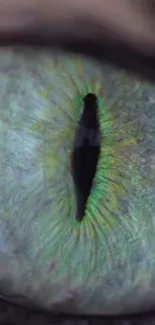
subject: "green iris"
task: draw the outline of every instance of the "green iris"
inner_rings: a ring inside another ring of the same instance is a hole
[[[10,292],[19,294],[50,310],[71,311],[81,313],[100,314],[126,312],[139,308],[146,303],[152,277],[154,261],[151,257],[153,253],[152,237],[155,202],[150,194],[154,174],[153,166],[147,174],[143,168],[146,164],[143,154],[146,140],[155,138],[153,132],[148,132],[146,120],[147,109],[140,115],[133,96],[137,93],[137,103],[142,103],[143,94],[148,91],[148,85],[143,85],[114,70],[112,75],[110,69],[85,58],[55,53],[37,53],[31,50],[24,51],[15,49],[0,54],[1,62],[5,63],[0,72],[0,96],[1,100],[0,117],[0,200],[1,204],[0,221],[2,225],[5,250],[0,242],[0,256],[5,265],[0,270],[0,279],[7,278],[12,284]],[[101,134],[100,154],[90,194],[86,206],[84,219],[80,223],[76,220],[77,204],[75,185],[73,180],[71,159],[74,146],[75,133],[83,111],[83,99],[89,93],[96,94],[98,102],[98,116]],[[141,293],[142,287],[146,297],[143,301]]]

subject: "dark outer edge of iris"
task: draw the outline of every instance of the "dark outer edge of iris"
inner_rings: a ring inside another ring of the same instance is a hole
[[[67,320],[72,321],[86,321],[90,323],[87,325],[124,325],[124,322],[128,322],[127,325],[141,325],[141,321],[143,325],[149,324],[149,322],[153,320],[154,322],[150,324],[155,324],[155,313],[155,309],[151,311],[139,313],[120,315],[108,315],[104,316],[100,315],[87,315],[80,314],[82,315],[77,315],[74,313],[60,313],[55,311],[51,312],[46,311],[32,303],[31,307],[27,301],[27,304],[29,305],[25,306],[11,302],[9,298],[7,299],[1,299],[0,297],[0,305],[2,304],[6,304],[10,307],[15,309],[15,315],[20,316],[22,315],[24,318],[24,313],[28,313],[30,317],[39,316],[44,322],[44,319],[49,322],[55,322],[59,324],[59,323]],[[133,324],[131,323],[134,322]]]

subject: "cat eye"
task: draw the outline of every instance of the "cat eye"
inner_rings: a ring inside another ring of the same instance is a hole
[[[96,315],[133,313],[153,307],[154,259],[154,213],[155,209],[154,172],[154,86],[140,82],[121,71],[82,56],[53,52],[16,48],[0,51],[0,162],[0,258],[3,264],[0,270],[0,292],[9,299],[21,296],[40,307],[50,310]]]

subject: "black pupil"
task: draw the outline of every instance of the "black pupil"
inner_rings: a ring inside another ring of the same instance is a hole
[[[83,112],[77,129],[75,141],[73,150],[72,163],[72,170],[75,187],[77,200],[77,211],[76,218],[78,221],[82,221],[84,217],[87,201],[91,191],[93,180],[95,175],[100,152],[100,130],[98,118],[97,113],[98,109],[97,98],[94,94],[88,93],[83,100]]]

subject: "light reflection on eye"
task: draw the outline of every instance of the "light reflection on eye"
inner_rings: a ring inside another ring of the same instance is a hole
[[[87,314],[104,314],[127,313],[148,309],[153,304],[154,258],[154,213],[155,209],[154,178],[155,173],[154,160],[154,127],[155,123],[154,102],[154,88],[146,84],[142,84],[109,67],[103,67],[95,62],[78,56],[68,56],[64,54],[38,53],[28,50],[26,52],[9,50],[8,55],[1,53],[1,65],[0,84],[1,107],[0,114],[0,185],[1,219],[3,231],[3,251],[0,243],[0,253],[5,265],[0,271],[0,279],[4,278],[14,284],[6,290],[6,294],[22,295],[39,305],[50,309]],[[84,212],[81,222],[77,219],[77,198],[75,182],[73,175],[72,157],[75,146],[76,133],[84,110],[84,101],[90,93],[97,97],[98,126],[100,143],[94,176],[89,196],[86,201]]]

